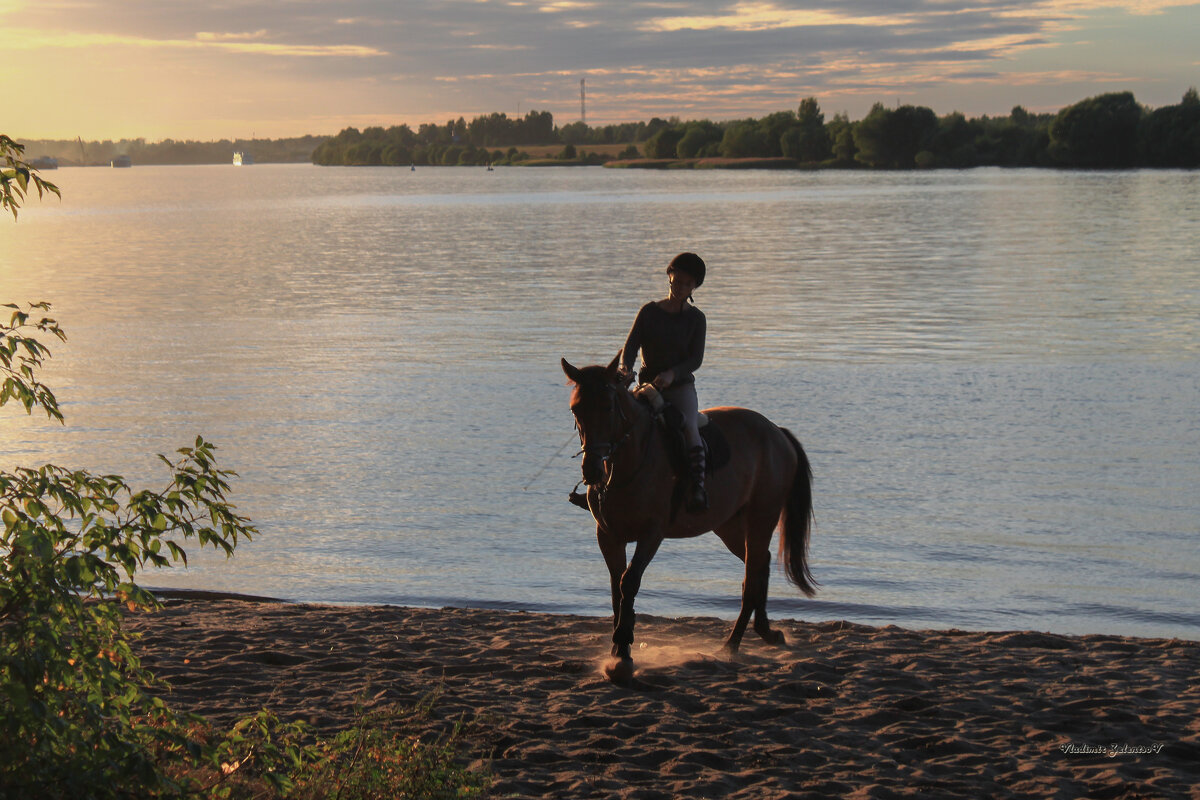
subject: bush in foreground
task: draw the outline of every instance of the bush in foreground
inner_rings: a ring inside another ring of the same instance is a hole
[[[307,730],[265,711],[238,722],[231,731],[213,736],[200,717],[174,713],[158,695],[166,690],[141,664],[122,625],[125,610],[154,610],[158,601],[134,580],[141,569],[186,563],[188,541],[232,553],[239,542],[257,531],[227,498],[234,472],[217,468],[214,446],[198,436],[192,446],[179,449],[173,459],[160,456],[168,474],[160,488],[134,490],[122,477],[51,465],[0,471],[0,698],[0,800],[14,798],[287,797],[469,797],[483,780],[453,764],[457,735],[430,747],[418,737],[390,734],[364,723],[331,740],[306,746]],[[29,413],[39,408],[59,423],[64,419],[52,390],[39,381],[38,372],[51,353],[42,338],[67,339],[45,302],[22,307],[10,304],[9,322],[0,324],[0,407],[16,401]],[[59,193],[22,160],[22,147],[0,135],[0,207],[16,215],[30,189]]]

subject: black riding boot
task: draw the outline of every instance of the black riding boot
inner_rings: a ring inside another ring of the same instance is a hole
[[[686,501],[686,508],[689,513],[699,513],[708,510],[708,499],[705,484],[706,471],[705,452],[702,446],[689,448],[688,454],[690,478],[690,484]]]

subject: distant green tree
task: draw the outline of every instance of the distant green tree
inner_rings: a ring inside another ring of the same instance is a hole
[[[576,146],[568,142],[556,157],[560,160],[575,160],[578,156]]]
[[[935,114],[929,108],[906,105],[890,111],[877,102],[868,115],[854,128],[854,142],[858,151],[855,157],[861,162],[873,167],[908,169],[916,166],[916,155],[929,149],[938,124]]]
[[[839,131],[834,144],[834,156],[837,161],[846,164],[853,163],[857,155],[857,148],[851,126],[846,126]]]
[[[757,139],[758,144],[753,152],[747,154],[752,157],[782,157],[782,139],[785,132],[796,125],[796,114],[789,110],[771,113],[757,122],[759,135]]]
[[[760,157],[769,150],[764,140],[763,128],[754,120],[744,120],[730,123],[725,129],[720,146],[720,156],[728,158]]]
[[[873,167],[891,166],[893,160],[890,139],[890,121],[892,112],[880,103],[876,102],[865,117],[853,127],[853,136],[855,148],[855,159],[862,164]]]
[[[390,166],[400,166],[412,164],[412,152],[407,147],[393,143],[385,146],[382,151],[381,158],[383,164]]]
[[[427,147],[437,144],[444,143],[449,141],[449,133],[435,123],[424,123],[419,126],[417,133],[417,137],[418,141]]]
[[[1195,88],[1190,88],[1179,105],[1162,107],[1145,115],[1139,123],[1138,134],[1139,162],[1152,167],[1200,168],[1200,99]]]
[[[708,138],[703,129],[698,126],[689,126],[676,145],[676,155],[680,158],[690,159],[698,156],[708,142]]]
[[[1119,92],[1092,97],[1063,109],[1055,119],[1050,131],[1050,154],[1058,164],[1071,167],[1100,168],[1121,168],[1134,166],[1137,156],[1137,131],[1143,112],[1131,92]]]
[[[840,164],[853,164],[856,151],[853,139],[853,126],[846,112],[835,114],[833,119],[826,123],[826,135],[831,147],[833,159]]]
[[[467,126],[467,139],[473,146],[490,148],[500,145],[515,142],[517,138],[515,121],[509,119],[506,114],[493,112],[487,115],[475,117]]]
[[[930,150],[933,145],[933,141],[938,129],[938,120],[933,111],[927,107],[907,105],[902,105],[895,110],[892,117],[892,144],[894,155],[893,166],[900,168],[906,168],[916,165],[916,157],[920,152]]]
[[[648,158],[659,159],[666,159],[675,158],[678,144],[685,134],[681,127],[663,127],[647,140],[643,147],[643,151]]]
[[[549,144],[557,141],[553,119],[553,115],[549,112],[529,111],[518,126],[518,140],[515,144]]]
[[[345,152],[345,166],[363,166],[382,165],[383,146],[373,141],[364,140],[350,146]]]
[[[789,158],[800,160],[801,144],[802,138],[800,129],[797,127],[791,127],[782,134],[780,142],[780,149],[783,156]]]
[[[707,120],[688,122],[684,133],[676,145],[676,155],[680,158],[693,158],[700,157],[704,151],[710,144],[719,143],[723,134],[719,126]]]
[[[635,142],[646,142],[661,130],[672,126],[672,123],[658,117],[654,117],[640,129],[638,137]]]
[[[794,157],[801,161],[808,162],[824,161],[832,156],[832,143],[827,132],[823,114],[816,98],[809,97],[801,102],[797,115],[797,124],[794,129],[799,133],[794,142],[796,150]]]
[[[934,165],[961,168],[976,166],[979,162],[979,154],[976,148],[976,140],[983,135],[983,125],[976,121],[969,121],[959,112],[954,112],[939,119],[928,151],[934,156]]]
[[[588,143],[591,132],[588,126],[583,121],[578,121],[561,127],[559,130],[559,139],[564,143],[577,145]]]
[[[1050,115],[1033,115],[1021,106],[1015,106],[1008,117],[988,118],[972,122],[982,127],[982,133],[976,137],[974,146],[979,164],[1013,167],[1030,167],[1050,164],[1047,150],[1049,139],[1049,129],[1052,119]]]

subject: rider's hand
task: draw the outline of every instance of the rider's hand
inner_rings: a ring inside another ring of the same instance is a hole
[[[656,376],[652,383],[655,388],[661,391],[667,389],[674,381],[674,374],[673,370],[668,369]]]

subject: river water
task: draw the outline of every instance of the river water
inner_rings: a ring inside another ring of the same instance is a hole
[[[146,585],[237,591],[306,601],[481,606],[605,615],[608,581],[588,515],[564,501],[579,472],[560,356],[580,365],[613,358],[639,305],[665,293],[664,265],[679,250],[695,250],[709,262],[710,277],[695,298],[710,320],[708,351],[697,383],[701,404],[751,406],[797,434],[813,460],[817,522],[810,555],[821,593],[807,601],[774,572],[770,604],[775,617],[921,626],[1200,637],[1200,173],[970,170],[902,174],[501,168],[351,169],[261,165],[59,170],[63,200],[31,201],[17,222],[0,226],[0,301],[49,300],[69,335],[45,370],[68,419],[64,427],[7,408],[0,415],[0,466],[52,462],[124,474],[141,486],[162,481],[156,458],[202,435],[218,444],[221,465],[238,470],[234,499],[262,530],[231,559],[192,553],[191,568],[145,575]],[[646,575],[638,610],[654,614],[732,616],[737,610],[742,570],[714,536],[666,543]]]

